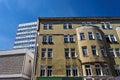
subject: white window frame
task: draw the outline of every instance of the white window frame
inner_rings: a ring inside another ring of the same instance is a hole
[[[84,75],[88,76],[91,76],[92,74],[92,70],[90,64],[86,64],[85,66],[85,70],[86,74]],[[86,68],[86,66],[89,66],[89,68]],[[88,71],[88,75],[87,73]]]
[[[74,58],[76,58],[77,57],[76,53],[75,48],[71,48],[71,57]],[[72,56],[73,55],[74,53],[74,56]]]
[[[111,42],[117,42],[117,39],[116,39],[115,35],[111,34],[110,35]]]
[[[40,76],[42,76],[45,77],[46,76],[46,66],[42,66],[40,67]],[[43,75],[43,74],[45,74]],[[44,73],[43,73],[44,72]]]
[[[70,58],[70,53],[69,48],[64,48],[65,57],[68,58]],[[66,56],[66,52],[68,55],[69,56]]]
[[[52,39],[53,41],[52,37],[53,39],[52,35],[48,35],[48,42],[51,43],[53,42]]]
[[[116,57],[115,56],[114,49],[113,48],[109,48],[109,53],[112,58]]]
[[[87,22],[87,26],[92,26],[92,22]]]
[[[64,43],[70,42],[69,41],[69,36],[68,35],[64,35]]]
[[[48,36],[44,35],[42,37],[42,42],[45,43],[47,42],[47,37]]]
[[[105,23],[106,22],[101,22],[101,27],[104,29],[108,28],[107,27]]]
[[[69,38],[70,42],[74,42],[75,41],[74,36],[75,35],[70,35],[70,40]]]
[[[96,46],[91,46],[91,48],[93,56],[98,56],[98,55],[97,51]],[[95,50],[95,55],[94,53]]]
[[[49,25],[49,29],[53,29],[53,24],[47,24]]]
[[[84,33],[79,33],[80,37],[80,40],[85,40],[85,36]]]
[[[104,70],[105,68],[105,75],[111,75],[109,66],[107,65],[103,65],[105,66]]]
[[[72,23],[68,23],[68,27],[69,29],[73,29],[73,24]],[[71,27],[70,28],[70,26],[71,26]]]
[[[78,70],[78,66],[72,66],[72,75],[75,76],[79,76],[79,75],[78,72],[79,74]],[[75,71],[75,75],[73,75],[74,69]],[[76,71],[77,71],[77,72],[76,73]]]
[[[48,48],[48,58],[52,58],[53,56],[53,49],[52,48]],[[50,56],[49,57],[49,55],[50,55]]]
[[[82,50],[83,56],[88,56],[88,53],[87,46],[82,46]]]
[[[104,47],[101,47],[100,50],[102,56],[107,56],[107,55],[105,51]]]
[[[47,76],[50,77],[52,76],[52,72],[52,66],[49,66],[48,65],[47,70]],[[51,67],[50,69],[49,67],[50,67]]]
[[[86,22],[82,22],[82,26],[86,26],[88,24]]]
[[[63,25],[63,29],[67,29],[68,27],[68,26],[65,22]]]
[[[111,22],[106,22],[106,24],[107,28],[112,29],[112,27],[110,23]]]
[[[72,74],[71,66],[66,66],[66,76],[71,76]],[[67,74],[69,74],[69,75],[67,75]],[[70,71],[70,74],[69,74]],[[68,73],[67,72],[68,72]]]
[[[48,24],[43,24],[43,30],[47,30],[48,28]]]
[[[101,76],[103,75],[102,70],[102,68],[100,64],[95,64],[95,67],[96,75]],[[100,74],[97,74],[97,70],[100,69]],[[96,65],[99,65],[99,67],[96,67]]]
[[[119,57],[120,57],[120,48],[115,48],[116,55]]]
[[[96,32],[96,35],[98,40],[102,40],[102,37],[100,32]]]
[[[88,32],[89,40],[93,40],[94,39],[94,35],[93,32]]]
[[[46,56],[46,48],[42,48],[41,49],[41,58],[45,58]],[[42,50],[44,49],[45,51]],[[43,55],[44,53],[44,57]]]

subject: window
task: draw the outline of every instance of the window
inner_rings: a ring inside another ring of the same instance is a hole
[[[42,56],[42,58],[46,57],[46,49],[44,48],[42,48],[41,58]]]
[[[111,27],[110,22],[106,22],[106,24],[107,28],[112,29],[112,25]]]
[[[53,28],[52,24],[49,24],[49,29],[53,29]]]
[[[120,65],[114,65],[115,73],[116,76],[120,76]]]
[[[105,52],[103,46],[102,48],[101,46],[100,51],[102,55],[103,56],[107,56]]]
[[[52,76],[52,66],[48,66],[47,71],[47,76]]]
[[[102,75],[101,70],[101,69],[100,65],[95,65],[96,75]]]
[[[48,42],[51,43],[52,43],[52,36],[50,34],[48,37]]]
[[[86,73],[87,76],[91,75],[92,72],[91,71],[90,65],[85,65],[85,69]]]
[[[43,29],[46,30],[47,30],[47,24],[43,24]]]
[[[116,76],[120,76],[120,70],[119,69],[115,69]]]
[[[80,38],[81,40],[85,40],[85,38],[84,33],[80,33]]]
[[[66,58],[70,57],[69,50],[69,48],[65,48],[64,51],[65,49],[65,56]]]
[[[52,49],[50,48],[48,48],[48,58],[52,58]]]
[[[117,42],[117,40],[115,36],[114,35],[110,35],[111,39],[111,42]]]
[[[48,42],[47,41],[47,36],[43,36],[42,41],[44,43]]]
[[[63,24],[63,29],[67,29],[67,24]]]
[[[97,31],[96,35],[98,40],[102,40],[102,37],[99,31],[98,33]]]
[[[118,48],[116,48],[115,51],[117,56],[120,57],[120,49]]]
[[[71,48],[71,57],[74,58],[76,57],[75,48]]]
[[[105,65],[105,75],[110,75],[110,70],[108,66],[109,65]]]
[[[109,35],[105,35],[107,43],[108,42],[112,41],[110,40],[110,36]]]
[[[72,35],[70,35],[70,42],[74,42],[74,36]]]
[[[73,76],[78,76],[78,67],[77,66],[73,66],[73,70],[72,73],[73,71]]]
[[[64,42],[67,43],[68,41],[68,35],[64,35]]]
[[[72,29],[73,27],[71,23],[68,24],[69,29]]]
[[[40,76],[45,76],[45,72],[46,68],[45,66],[41,66],[40,72]]]
[[[87,47],[85,46],[81,48],[83,49],[82,50],[83,56],[88,56],[87,49]]]
[[[91,46],[92,52],[93,55],[96,56],[98,55],[96,51],[96,46]]]
[[[103,29],[106,29],[107,27],[105,23],[103,22],[102,21],[102,25],[101,25]]]
[[[87,26],[92,26],[92,22],[87,22]]]
[[[92,40],[94,39],[94,36],[92,32],[88,32],[89,39]]]
[[[111,57],[115,57],[114,52],[115,51],[111,48],[109,48],[109,52]]]
[[[86,26],[88,24],[86,22],[82,22],[82,26]]]
[[[66,76],[71,76],[71,67],[70,66],[66,66]]]

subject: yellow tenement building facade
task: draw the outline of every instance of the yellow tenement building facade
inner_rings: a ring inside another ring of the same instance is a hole
[[[54,77],[54,78],[59,77],[65,77],[60,80],[70,80],[66,78],[73,78],[72,80],[81,80],[78,78],[82,78],[86,80],[93,80],[91,79],[98,80],[102,80],[111,79],[116,76],[120,76],[120,18],[116,18],[92,17],[57,17],[55,18],[38,18],[37,40],[36,47],[35,59],[34,68],[34,76],[36,80],[43,80],[39,78],[45,78],[45,77],[49,78]],[[56,79],[51,79],[52,80],[58,80]]]

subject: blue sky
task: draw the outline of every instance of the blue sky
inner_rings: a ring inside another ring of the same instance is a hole
[[[0,50],[11,49],[13,46],[15,38],[18,25],[18,24],[28,22],[36,21],[38,17],[77,17],[94,16],[120,16],[120,0],[0,0]]]

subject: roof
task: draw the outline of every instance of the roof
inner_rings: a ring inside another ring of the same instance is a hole
[[[34,54],[32,53],[27,49],[22,48],[20,49],[15,49],[5,50],[1,50],[0,52],[0,56],[11,55],[23,54],[27,54],[33,58],[34,58]]]
[[[40,17],[37,19],[42,20],[120,20],[120,17]]]

